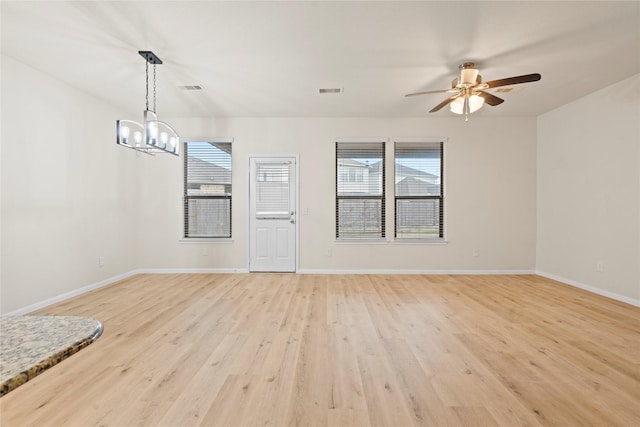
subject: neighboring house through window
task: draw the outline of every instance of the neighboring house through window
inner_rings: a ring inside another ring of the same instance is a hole
[[[443,157],[443,142],[412,141],[395,140],[395,238],[444,239]]]
[[[385,142],[336,142],[336,239],[380,239],[385,237],[385,215],[384,166]]]
[[[232,210],[232,146],[230,138],[213,138],[215,139],[186,141],[184,145],[184,238],[192,239],[207,238],[231,238]]]

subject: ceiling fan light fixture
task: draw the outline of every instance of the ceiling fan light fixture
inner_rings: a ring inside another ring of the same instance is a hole
[[[479,73],[479,69],[469,68],[464,68],[460,70],[460,75],[459,84],[463,86],[471,86],[476,84],[477,78]]]
[[[478,70],[473,62],[465,62],[459,66],[459,76],[453,79],[451,89],[436,90],[432,90],[406,94],[405,97],[420,95],[440,93],[454,93],[455,95],[449,96],[430,110],[429,113],[434,113],[449,105],[452,112],[456,114],[465,115],[465,121],[468,121],[468,115],[478,110],[486,103],[491,106],[501,105],[505,100],[485,90],[489,89],[502,88],[501,87],[537,81],[541,79],[541,75],[538,73],[516,76],[483,82]]]
[[[464,107],[466,97],[468,99],[469,111],[468,113],[473,113],[480,109],[484,104],[484,99],[478,95],[475,94],[470,96],[460,96],[450,103],[450,109],[453,113],[458,114],[465,114]]]

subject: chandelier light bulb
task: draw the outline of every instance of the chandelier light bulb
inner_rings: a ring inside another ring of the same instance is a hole
[[[138,131],[135,131],[134,134],[134,139],[136,147],[139,147],[141,143],[142,139],[142,133]]]
[[[128,139],[130,132],[130,131],[129,127],[125,126],[122,126],[121,129],[121,139],[123,143],[124,144],[128,144]]]
[[[176,152],[177,142],[178,144],[178,138],[174,136],[172,136],[169,140],[169,147],[168,147],[172,152]]]
[[[167,147],[167,143],[169,138],[167,133],[165,132],[161,132],[160,135],[161,146],[162,148],[166,148]]]
[[[148,134],[147,141],[150,145],[157,145],[158,131],[157,124],[150,121],[147,125],[147,130]]]

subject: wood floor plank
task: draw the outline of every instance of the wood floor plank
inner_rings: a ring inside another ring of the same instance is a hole
[[[327,421],[330,391],[328,385],[328,351],[327,347],[328,339],[326,305],[326,295],[327,289],[325,283],[326,278],[321,276],[308,276],[301,280],[300,286],[311,288],[310,300],[305,317],[293,382],[293,389],[290,398],[288,425],[298,425],[327,426]]]
[[[6,395],[0,398],[0,426],[15,426],[283,426],[502,426],[607,426],[634,427],[640,424],[640,309],[537,276],[457,275],[314,275],[269,273],[265,274],[141,274],[45,308],[36,314],[85,316],[102,320],[104,333],[96,342]]]
[[[205,416],[209,413],[210,408],[229,376],[230,368],[243,347],[246,337],[242,335],[233,335],[227,334],[192,378],[182,389],[183,393],[169,406],[159,425],[200,425]]]
[[[255,414],[256,401],[259,393],[262,380],[261,376],[257,375],[237,375],[233,374],[228,376],[216,398],[203,419],[201,425],[206,426],[234,426],[255,425],[249,421]]]
[[[296,369],[301,339],[298,333],[286,331],[281,331],[276,335],[270,352],[263,366],[262,376],[263,380],[261,395],[261,401],[254,411],[259,425],[277,427],[287,425],[288,413],[292,399],[295,382]]]
[[[354,342],[357,338],[352,335],[350,328],[344,325],[331,324],[328,329],[328,373],[329,385],[328,426],[370,425],[369,414],[366,402],[364,398],[364,390],[358,362],[358,356]]]
[[[423,426],[440,426],[455,425],[456,418],[454,413],[442,400],[433,386],[433,377],[425,373],[421,366],[411,353],[396,353],[395,346],[388,346],[390,359],[400,390],[404,398],[405,403],[410,409],[414,425]]]
[[[358,361],[369,413],[369,418],[372,426],[415,426],[413,409],[406,402],[403,391],[394,371],[385,358],[375,356],[363,355],[358,357]]]

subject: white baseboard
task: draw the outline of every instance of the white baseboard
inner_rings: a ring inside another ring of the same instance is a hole
[[[225,273],[245,273],[249,271],[245,269],[136,269],[80,288],[30,305],[5,314],[13,316],[25,315],[57,303],[116,282],[133,276],[139,274],[209,274],[216,273],[220,274]]]
[[[136,270],[136,274],[216,274],[249,273],[248,269],[236,268],[237,269],[231,268],[175,268],[163,269],[153,268],[144,268]]]
[[[7,315],[15,316],[28,314],[51,305],[71,298],[116,282],[138,274],[138,270],[132,270],[132,271],[118,275],[112,277],[74,290],[30,305],[14,311],[7,313]]]
[[[576,281],[548,273],[542,271],[536,270],[535,274],[540,276],[566,284],[575,287],[622,302],[633,305],[640,308],[640,300],[620,295],[615,293],[590,286],[584,284]]]
[[[297,272],[303,274],[373,274],[416,275],[520,275],[535,274],[535,270],[415,270],[393,269],[366,269],[360,270],[356,269],[352,270],[340,270],[318,269],[302,269]]]
[[[391,269],[339,270],[317,269],[301,269],[296,273],[303,274],[395,274],[418,275],[521,275],[534,274],[619,301],[640,307],[640,300],[624,296],[611,292],[589,286],[582,283],[537,270],[399,270]],[[51,305],[105,286],[138,274],[220,274],[249,273],[248,269],[201,269],[195,268],[183,269],[159,269],[143,268],[124,273],[33,304],[8,313],[6,315],[24,315]]]

